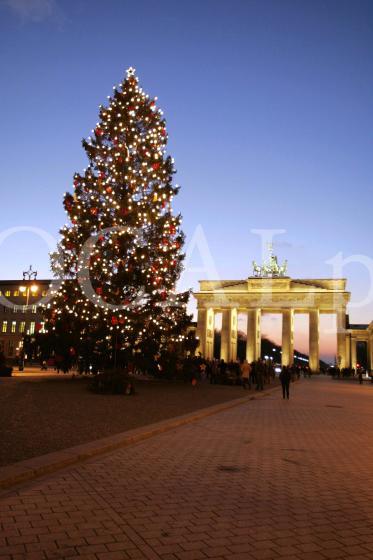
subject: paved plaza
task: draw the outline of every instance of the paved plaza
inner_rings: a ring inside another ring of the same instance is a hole
[[[301,380],[293,386],[290,402],[282,400],[279,389],[245,404],[63,471],[2,494],[0,501],[0,560],[66,558],[76,557],[93,560],[139,559],[186,560],[210,559],[249,560],[274,560],[373,559],[373,386],[321,379]]]

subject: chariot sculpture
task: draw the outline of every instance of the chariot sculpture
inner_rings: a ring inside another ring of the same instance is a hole
[[[285,260],[281,266],[278,262],[277,256],[273,254],[273,248],[271,243],[269,246],[269,256],[268,260],[264,261],[263,265],[261,266],[256,263],[256,261],[252,261],[253,269],[253,277],[269,278],[284,277],[287,275],[287,260]]]

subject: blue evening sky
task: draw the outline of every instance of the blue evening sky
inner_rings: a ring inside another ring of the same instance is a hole
[[[183,283],[196,287],[196,280],[207,276],[208,252],[220,278],[245,278],[251,273],[251,259],[261,260],[260,240],[249,230],[270,228],[285,229],[275,248],[281,261],[287,257],[291,277],[331,277],[334,269],[326,262],[342,251],[343,258],[361,254],[372,270],[373,100],[373,3],[368,0],[191,0],[187,2],[135,0],[1,0],[0,5],[1,113],[1,233],[10,228],[24,226],[41,228],[54,237],[66,219],[62,206],[63,191],[71,189],[73,173],[86,167],[86,156],[80,144],[82,137],[89,135],[97,120],[98,108],[129,66],[135,66],[142,85],[149,94],[158,97],[168,123],[170,153],[174,156],[178,173],[175,180],[183,186],[174,206],[183,213],[187,242],[196,242]],[[49,277],[48,246],[29,230],[0,241],[1,278],[15,278],[32,262],[41,277]],[[367,298],[372,282],[368,271],[361,263],[349,263],[343,270],[356,303]],[[351,309],[351,317],[356,323],[373,320],[373,303]]]

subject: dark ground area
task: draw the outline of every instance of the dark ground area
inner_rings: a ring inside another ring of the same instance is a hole
[[[100,395],[92,393],[87,389],[89,379],[61,377],[48,378],[33,377],[23,378],[0,378],[0,467],[36,456],[66,448],[173,417],[236,398],[243,397],[246,393],[241,387],[200,384],[194,389],[190,384],[150,381],[137,381],[135,386],[137,394],[133,396],[109,395]]]

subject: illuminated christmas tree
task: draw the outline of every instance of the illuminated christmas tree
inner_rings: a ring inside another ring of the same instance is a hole
[[[75,173],[73,183],[73,193],[65,193],[64,206],[71,223],[62,227],[58,255],[53,257],[53,269],[64,280],[46,309],[48,333],[67,338],[78,347],[93,341],[103,349],[127,350],[153,354],[170,343],[183,339],[183,334],[190,321],[185,309],[189,293],[175,294],[175,286],[182,269],[184,235],[180,228],[181,216],[172,214],[171,201],[180,189],[172,183],[174,167],[172,158],[166,154],[167,135],[165,121],[154,100],[145,94],[139,86],[134,69],[130,68],[124,81],[115,89],[106,106],[100,106],[100,119],[90,137],[82,142],[90,163],[83,174]]]

